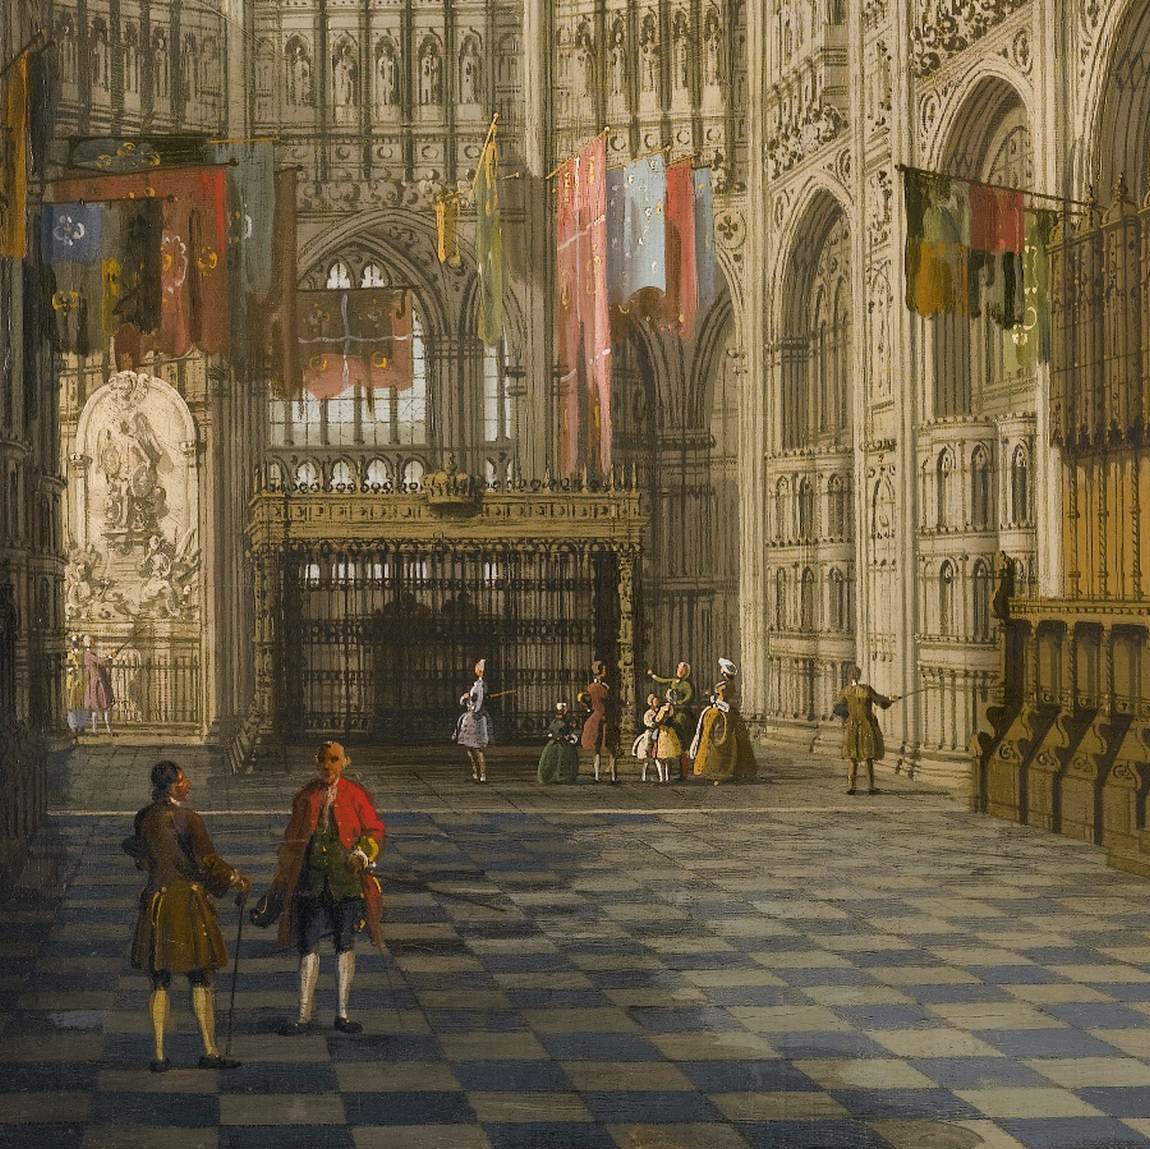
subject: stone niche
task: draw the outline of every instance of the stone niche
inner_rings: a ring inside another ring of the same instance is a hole
[[[71,633],[92,634],[100,654],[113,656],[113,683],[118,702],[113,712],[113,725],[191,734],[200,732],[204,711],[201,638],[203,621],[200,540],[200,485],[197,426],[182,396],[164,380],[142,373],[121,370],[93,392],[81,412],[69,465],[68,502],[69,560],[66,583],[67,625]]]

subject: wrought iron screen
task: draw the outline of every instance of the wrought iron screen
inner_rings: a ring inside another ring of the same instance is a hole
[[[283,550],[280,672],[276,676],[276,723],[283,736],[316,735],[400,743],[448,743],[461,710],[458,699],[471,685],[475,661],[485,657],[496,741],[538,739],[560,698],[574,703],[596,657],[614,667],[618,657],[619,597],[617,557],[611,550],[594,544],[517,541],[512,544],[378,542],[339,548],[324,544]]]

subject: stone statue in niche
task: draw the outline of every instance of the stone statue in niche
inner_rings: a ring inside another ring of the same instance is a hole
[[[421,52],[419,82],[419,101],[422,106],[432,106],[442,103],[442,64],[437,43],[430,39],[425,41]]]
[[[460,62],[460,100],[462,104],[472,105],[480,103],[481,97],[482,64],[477,39],[469,36],[466,40],[461,51]]]
[[[584,24],[577,32],[575,44],[576,48],[575,57],[577,65],[579,82],[575,90],[585,98],[593,98],[595,93],[594,56],[593,43],[588,29]]]
[[[171,472],[171,462],[158,440],[146,412],[136,410],[119,421],[118,431],[106,425],[97,438],[96,466],[104,477],[106,489],[103,512],[105,528],[104,536],[111,546],[122,551],[130,550],[133,544],[156,530],[158,522],[166,512],[166,493],[159,476]]]
[[[673,49],[673,73],[676,90],[687,90],[690,85],[690,67],[689,36],[685,21],[677,26],[674,38]]]
[[[338,108],[352,108],[358,105],[358,66],[356,62],[354,45],[345,40],[337,47],[333,60],[333,93],[334,105]]]
[[[614,32],[610,53],[611,87],[611,95],[622,98],[627,92],[627,60],[625,36],[622,26],[617,26]]]
[[[312,101],[312,70],[310,56],[307,46],[301,39],[293,37],[288,43],[286,52],[288,76],[287,102],[294,106],[309,106]]]
[[[705,83],[709,86],[718,86],[722,79],[722,32],[718,14],[712,10],[708,17],[705,38],[705,68],[704,73]]]
[[[377,105],[381,108],[393,107],[399,104],[399,71],[396,51],[389,39],[380,42],[377,52]]]
[[[644,92],[656,92],[658,88],[658,81],[660,62],[660,50],[653,18],[647,17],[644,22],[641,46],[641,87]]]

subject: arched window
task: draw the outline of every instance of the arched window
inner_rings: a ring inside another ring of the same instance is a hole
[[[948,451],[944,450],[939,454],[936,465],[936,517],[935,524],[938,529],[943,529],[947,526],[949,519],[949,479],[952,467],[951,457]]]
[[[847,582],[843,574],[838,568],[831,570],[829,578],[830,597],[829,601],[830,621],[830,629],[837,631],[844,631],[849,629],[849,610]]]
[[[1010,328],[1003,328],[1004,311],[1003,274],[999,261],[971,265],[969,274],[978,296],[971,308],[953,308],[930,319],[933,330],[934,418],[964,415],[979,409],[986,390],[1004,382],[1007,375],[1018,371],[1017,356],[1008,350],[1013,344]],[[955,139],[959,154],[947,157],[945,167],[993,184],[1022,188],[1034,186],[1033,148],[1026,110],[1017,94],[1003,86],[997,100],[980,93],[977,108],[967,105],[958,121],[965,124]],[[964,193],[928,208],[926,226],[939,237],[959,237],[964,229],[967,206]]]
[[[971,525],[975,531],[984,531],[990,529],[992,500],[991,487],[991,470],[989,458],[984,448],[979,447],[974,450],[971,459]]]
[[[412,374],[410,387],[372,390],[353,384],[332,398],[318,399],[306,392],[297,399],[269,399],[269,445],[273,447],[300,446],[358,446],[377,447],[422,446],[427,443],[428,425],[429,373],[422,323],[418,309],[412,309]],[[350,286],[350,273],[344,261],[336,261],[329,271],[328,286]]]
[[[846,484],[841,476],[834,475],[830,478],[828,489],[829,513],[829,533],[831,538],[840,541],[846,538],[848,534],[848,504]]]
[[[402,471],[402,483],[411,488],[418,488],[421,483],[425,473],[424,463],[417,459],[410,459],[404,465]]]
[[[390,471],[386,460],[375,458],[370,461],[365,471],[365,483],[370,487],[382,487],[388,483],[390,478]]]
[[[333,489],[351,490],[355,488],[355,475],[352,465],[346,460],[339,460],[332,466],[331,483]]]
[[[373,288],[386,287],[389,281],[381,266],[374,262],[368,262],[361,271],[360,284],[361,288]]]
[[[812,633],[815,628],[815,577],[813,572],[809,567],[803,569],[800,582],[800,630],[806,633]]]
[[[801,541],[808,542],[813,540],[815,532],[815,506],[814,489],[809,480],[803,479],[800,484],[798,496],[799,534]]]
[[[349,289],[353,287],[350,269],[344,260],[336,260],[329,267],[325,286],[329,289]]]
[[[504,346],[496,348],[485,348],[483,362],[484,412],[484,442],[489,443],[507,443],[512,437],[512,399],[508,389]]]
[[[783,632],[788,629],[787,576],[785,569],[779,568],[776,572],[775,627],[776,631]]]
[[[794,294],[785,315],[787,351],[783,364],[782,395],[782,436],[784,448],[802,448],[820,440],[841,443],[849,426],[849,376],[851,329],[851,270],[850,233],[847,220],[840,210],[824,226],[824,237],[812,261],[806,250],[793,254],[788,270],[788,291]]]
[[[973,567],[973,600],[972,607],[974,640],[985,641],[990,639],[992,628],[991,617],[992,577],[989,564],[980,559],[976,561]]]
[[[939,632],[940,636],[950,636],[953,631],[953,602],[954,580],[954,566],[948,561],[944,561],[941,565],[939,571],[938,604]]]
[[[774,513],[775,539],[779,542],[785,541],[789,535],[787,511],[787,483],[785,479],[780,478],[776,485],[774,496]]]
[[[1018,526],[1027,525],[1030,519],[1028,455],[1024,447],[1019,444],[1013,453],[1011,465],[1011,517],[1013,524]]]
[[[122,49],[123,73],[124,90],[126,95],[138,95],[140,90],[139,34],[137,26],[134,22],[127,22],[124,26]]]

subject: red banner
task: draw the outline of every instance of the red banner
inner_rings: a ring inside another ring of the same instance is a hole
[[[667,289],[665,300],[666,315],[679,334],[688,337],[694,333],[698,310],[698,280],[695,249],[696,235],[694,173],[689,159],[673,163],[667,170],[666,179],[667,190],[665,216],[666,242],[665,250]]]
[[[611,338],[607,290],[607,199],[605,138],[599,135],[560,167],[559,174],[556,224],[559,358],[565,370],[560,380],[561,435],[560,467],[563,474],[573,474],[585,465],[600,473],[610,467],[612,452],[611,388]]]
[[[96,202],[136,199],[159,199],[163,206],[163,234],[161,244],[161,321],[158,335],[145,339],[145,344],[174,357],[186,354],[194,344],[207,353],[226,353],[229,346],[229,328],[227,276],[227,242],[226,165],[151,170],[121,175],[81,177],[61,180],[49,185],[47,198],[54,202]]]
[[[326,290],[300,292],[298,302],[300,357],[305,388],[318,400],[333,398],[353,387],[363,388],[369,395],[379,390],[410,389],[413,379],[412,337],[412,311],[409,293],[403,289],[383,288],[379,289]]]

